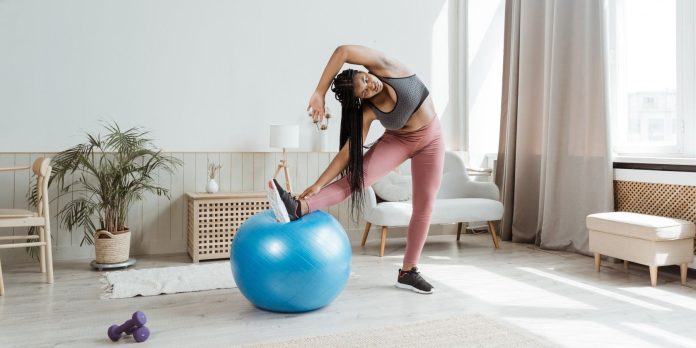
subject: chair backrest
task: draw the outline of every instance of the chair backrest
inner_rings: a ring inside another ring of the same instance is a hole
[[[445,160],[444,165],[443,174],[453,173],[460,174],[466,174],[466,165],[463,156],[462,152],[450,151],[445,151]]]
[[[32,169],[35,175],[40,176],[49,176],[50,174],[50,163],[51,159],[50,158],[46,158],[40,157],[35,160],[32,166]]]
[[[437,197],[442,199],[455,198],[463,197],[462,187],[464,187],[463,183],[470,181],[470,177],[468,176],[463,156],[459,152],[449,151],[445,155],[445,165],[442,178],[440,191],[438,193]]]
[[[41,158],[35,160],[32,166],[32,170],[37,178],[37,208],[39,216],[49,216],[49,201],[47,191],[48,193],[48,184],[52,168],[50,165],[51,158]]]

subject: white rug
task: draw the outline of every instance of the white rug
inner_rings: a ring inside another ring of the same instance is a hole
[[[125,298],[137,296],[145,296],[217,289],[230,288],[236,287],[231,271],[229,262],[214,262],[216,263],[195,264],[184,266],[118,271],[104,273],[100,279],[104,292],[101,296],[102,299]]]
[[[284,341],[274,341],[247,345],[243,347],[265,348],[278,347],[294,348],[315,347],[329,347],[333,348],[356,347],[362,348],[377,347],[495,347],[505,348],[526,347],[553,347],[558,346],[542,338],[527,332],[502,320],[477,314],[470,314],[451,318],[422,322],[415,322],[405,325],[351,331],[328,335],[307,337]]]

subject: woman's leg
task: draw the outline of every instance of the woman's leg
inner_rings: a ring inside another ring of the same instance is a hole
[[[407,271],[416,266],[419,260],[421,252],[428,234],[433,206],[440,186],[443,173],[444,159],[444,144],[439,131],[434,133],[433,139],[413,155],[411,164],[413,189],[412,205],[413,210],[408,229],[406,250],[403,262],[403,270]]]
[[[368,150],[363,159],[364,183],[365,188],[372,185],[372,184],[402,163],[407,159],[415,144],[403,140],[389,133],[385,133],[381,139]],[[305,201],[309,212],[327,208],[343,201],[351,195],[348,179],[346,176],[326,186],[317,194],[304,200]]]

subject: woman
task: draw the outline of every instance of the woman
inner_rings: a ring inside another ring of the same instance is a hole
[[[335,205],[352,195],[352,210],[354,214],[362,211],[362,190],[410,158],[412,171],[413,191],[412,203],[413,211],[408,230],[406,250],[402,267],[399,271],[396,286],[420,293],[432,293],[433,287],[419,275],[417,264],[428,233],[433,204],[440,186],[444,159],[444,148],[439,121],[427,89],[417,76],[401,63],[366,46],[339,46],[331,57],[309,102],[308,111],[315,122],[322,121],[325,116],[325,96],[330,86],[342,108],[340,136],[340,151],[319,178],[297,198],[286,192],[274,179],[268,182],[269,198],[280,223],[295,220],[308,213]],[[363,144],[373,120],[379,120],[386,129],[384,134],[363,156]],[[369,72],[347,69],[336,75],[345,63],[363,65]],[[341,178],[331,183],[341,173]]]

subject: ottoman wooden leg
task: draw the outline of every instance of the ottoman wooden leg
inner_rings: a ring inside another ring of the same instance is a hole
[[[682,263],[680,266],[681,284],[684,285],[686,284],[687,276],[687,272],[688,268],[686,263]]]
[[[594,255],[595,261],[595,269],[598,273],[600,271],[601,261],[601,256],[599,253],[595,253]]]
[[[657,277],[658,267],[656,266],[649,266],[650,278],[651,284],[653,287],[656,286],[657,282]]]
[[[624,265],[624,269],[627,273],[628,272],[629,264],[630,263],[626,260],[623,261]]]

